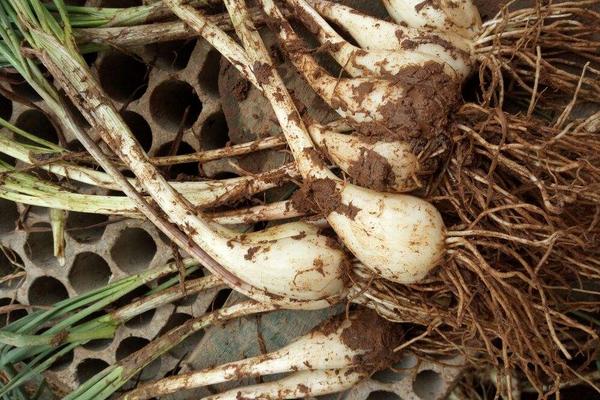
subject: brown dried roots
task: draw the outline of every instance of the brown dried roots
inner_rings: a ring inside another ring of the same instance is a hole
[[[495,19],[485,23],[480,39],[476,41],[475,53],[480,62],[480,77],[488,77],[481,80],[486,104],[494,99],[501,107],[506,96],[507,85],[504,79],[513,80],[526,103],[532,98],[536,102],[540,93],[544,91],[544,99],[540,105],[554,110],[562,108],[570,95],[580,85],[579,99],[598,102],[600,98],[599,68],[598,70],[600,42],[597,35],[600,31],[600,12],[593,10],[600,2],[595,0],[556,2],[545,4],[538,0],[534,7],[509,11],[511,4],[507,5]]]
[[[590,290],[590,283],[600,278],[600,207],[599,166],[600,136],[583,128],[588,125],[574,122],[562,131],[541,121],[529,120],[474,105],[465,105],[458,115],[452,133],[452,149],[449,160],[436,181],[433,177],[428,187],[429,197],[443,214],[448,228],[446,261],[424,283],[408,286],[398,285],[375,278],[365,270],[357,267],[353,279],[365,292],[360,301],[376,309],[389,319],[420,324],[427,329],[414,350],[426,356],[460,352],[475,365],[487,364],[499,368],[507,378],[517,369],[523,372],[537,391],[544,392],[544,386],[577,376],[570,360],[577,357],[585,361],[576,365],[583,370],[594,357],[600,328],[587,321],[586,316],[600,311],[600,293]]]

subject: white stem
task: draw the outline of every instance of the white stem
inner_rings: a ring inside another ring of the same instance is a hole
[[[453,102],[459,87],[453,76],[443,73],[443,65],[431,62],[427,65],[431,68],[412,68],[394,79],[372,78],[346,78],[334,77],[321,67],[311,55],[302,50],[298,51],[297,46],[303,46],[304,42],[294,31],[279,9],[275,5],[272,0],[262,1],[266,13],[276,22],[276,29],[281,43],[288,53],[293,64],[299,70],[310,85],[339,115],[358,124],[372,124],[373,128],[386,132],[394,132],[412,130],[422,130],[427,131],[432,123],[434,114],[446,117],[449,111],[449,102]],[[414,89],[416,85],[430,85],[437,86],[443,83],[436,80],[442,80],[445,87],[438,91],[438,100],[430,105],[426,114],[418,110],[410,100],[407,93]],[[413,77],[403,81],[402,76],[418,72],[428,75],[420,78],[420,82],[416,83]],[[411,127],[406,126],[409,122]]]
[[[383,49],[367,50],[352,45],[345,40],[304,0],[285,0],[292,6],[295,13],[310,29],[315,30],[320,42],[339,64],[353,77],[371,76],[380,77],[393,77],[407,67],[423,65],[429,62],[434,62],[445,65],[445,72],[450,75],[459,74],[463,79],[471,72],[468,66],[469,56],[462,57],[458,49],[446,49],[439,45],[429,43],[421,44],[419,48],[403,47],[390,50]],[[415,43],[418,38],[414,38]],[[369,30],[374,31],[373,27]]]
[[[229,400],[252,399],[292,399],[323,395],[341,392],[349,389],[365,378],[367,374],[351,369],[304,371],[295,373],[276,381],[233,389],[219,394],[204,397],[203,400]]]
[[[128,321],[137,316],[142,314],[147,311],[158,308],[162,305],[174,302],[184,297],[207,290],[220,288],[224,286],[223,282],[217,277],[213,275],[192,280],[186,280],[183,285],[183,291],[180,285],[175,286],[146,297],[143,297],[116,310],[109,313],[106,318],[110,321],[116,323],[123,323]]]
[[[242,42],[250,60],[254,72],[267,99],[273,104],[280,104],[273,108],[300,171],[304,178],[311,177],[330,177],[333,175],[322,165],[316,166],[310,152],[313,148],[313,144],[293,101],[287,90],[283,81],[274,67],[268,51],[249,17],[247,9],[243,1],[224,0],[227,7],[235,29]]]
[[[425,0],[383,0],[384,5],[394,20],[398,23],[405,23],[412,27],[433,27],[442,31],[456,31],[466,37],[471,37],[481,27],[481,18],[477,9],[471,0],[443,0],[432,2]]]
[[[271,103],[291,149],[298,162],[299,170],[309,185],[319,185],[323,191],[314,195],[316,204],[330,203],[332,208],[325,211],[329,223],[345,244],[360,261],[380,275],[388,279],[404,283],[411,283],[420,280],[436,265],[441,261],[445,247],[445,229],[441,216],[434,206],[424,200],[411,196],[380,193],[349,184],[331,176],[322,164],[310,156],[314,151],[311,139],[286,88],[272,63],[262,40],[247,16],[247,10],[243,0],[225,0],[234,25],[254,65],[254,70],[267,98]],[[292,29],[271,0],[261,0],[263,6],[269,15],[274,17],[284,32]],[[339,204],[331,204],[331,200],[339,200]]]
[[[217,50],[256,87],[260,86],[257,81],[251,69],[246,55],[242,48],[221,29],[208,18],[204,16],[201,12],[190,6],[182,4],[182,0],[164,0],[165,4],[181,19],[211,44]]]
[[[35,165],[51,173],[79,182],[112,190],[120,190],[121,186],[115,182],[110,174],[86,167],[64,161],[53,161],[46,163],[43,159],[43,153],[33,151],[28,147],[12,140],[0,133],[0,152],[31,165]],[[284,139],[277,137],[268,138],[233,146],[223,149],[211,150],[192,154],[169,157],[155,157],[151,159],[154,165],[169,165],[173,162],[177,163],[194,161],[203,162],[231,156],[245,154],[249,152],[281,146],[285,143]],[[191,193],[211,189],[211,182],[203,181],[192,181],[188,182],[170,181],[169,183],[177,190],[183,193]],[[129,183],[138,190],[143,190],[137,179],[128,178]],[[293,166],[288,166],[278,172],[295,174]],[[264,176],[276,174],[275,170]],[[251,178],[240,178],[249,182]]]
[[[7,175],[4,182],[0,183],[0,196],[5,197],[10,200],[38,206],[78,212],[85,212],[112,215],[116,214],[136,218],[142,218],[143,214],[138,210],[135,202],[128,197],[118,196],[84,194],[70,192],[57,185],[45,182],[22,173],[14,172]],[[217,181],[196,182],[196,191],[185,191],[183,197],[195,207],[212,207],[232,201],[244,196],[251,195],[279,186],[272,178],[284,176],[293,169],[293,165],[287,165],[276,170],[254,176],[233,178]],[[25,185],[23,181],[34,179],[34,185]],[[46,185],[43,189],[38,186],[42,184]]]
[[[445,42],[471,54],[471,41],[453,32],[440,32],[425,28],[414,28],[401,25],[365,14],[353,8],[326,0],[305,0],[322,16],[344,28],[358,43],[363,49],[397,50],[416,45],[415,50],[427,53],[429,44],[420,44],[428,42]],[[434,55],[438,50],[434,48]]]
[[[313,251],[302,251],[296,243],[293,247],[300,254],[299,265],[291,265],[288,254],[291,238],[285,237],[275,243],[254,244],[235,239],[229,239],[216,232],[208,221],[162,177],[153,165],[109,99],[99,90],[99,86],[82,60],[75,59],[64,46],[54,38],[44,33],[32,30],[36,41],[45,51],[39,55],[44,64],[65,90],[92,126],[96,127],[103,139],[128,166],[162,210],[199,248],[194,255],[213,273],[244,294],[260,301],[275,303],[285,307],[302,308],[321,308],[339,300],[342,285],[341,278],[341,266],[344,256],[341,251],[332,248],[326,255]],[[319,276],[316,266],[320,262],[324,263],[325,276],[316,285],[306,288],[289,279],[291,270],[302,271],[309,269]],[[327,239],[316,232],[310,239],[300,242],[310,247],[326,246]],[[85,93],[85,97],[81,99],[81,93]]]
[[[121,400],[144,400],[151,397],[155,397],[215,384],[257,376],[263,376],[294,371],[335,369],[355,367],[362,368],[361,357],[367,352],[372,353],[373,349],[351,349],[342,338],[346,329],[352,329],[352,320],[343,320],[339,319],[335,322],[339,327],[332,332],[323,333],[319,327],[288,345],[278,350],[262,355],[228,363],[215,367],[162,379],[140,386],[123,396]],[[350,335],[362,335],[364,332],[350,332]],[[378,352],[387,353],[388,349],[377,349]]]
[[[291,201],[282,201],[256,206],[248,208],[222,212],[214,213],[207,215],[215,222],[221,224],[249,224],[264,221],[270,221],[286,219],[304,216],[304,213],[295,209]]]
[[[136,47],[146,45],[150,43],[159,43],[167,41],[191,39],[195,36],[194,32],[189,29],[188,24],[180,20],[169,22],[157,22],[138,25],[118,27],[80,28],[74,30],[74,34],[77,40],[78,44],[84,43],[93,43],[109,45],[118,48]],[[223,30],[232,30],[231,23],[226,12],[222,14],[210,15],[205,17],[212,23]],[[260,20],[263,15],[259,12],[252,12],[254,20]]]

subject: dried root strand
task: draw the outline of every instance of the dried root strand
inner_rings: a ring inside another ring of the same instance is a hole
[[[600,101],[600,86],[598,79],[600,71],[597,67],[600,44],[598,38],[600,14],[592,8],[600,2],[597,0],[587,0],[575,2],[554,2],[547,5],[538,0],[534,7],[509,11],[509,4],[493,19],[483,24],[483,30],[476,42],[475,55],[481,63],[481,74],[490,77],[484,88],[486,102],[495,97],[502,103],[504,87],[503,80],[499,78],[503,73],[514,81],[523,92],[523,96],[542,103],[541,105],[554,109],[564,107],[565,93],[567,98],[579,87],[579,99],[596,102]]]
[[[488,249],[481,245],[464,241],[452,253],[451,257],[429,281],[411,286],[398,285],[375,278],[357,269],[355,280],[364,282],[363,293],[354,300],[373,308],[389,319],[423,326],[423,330],[414,332],[415,339],[420,344],[410,348],[424,358],[461,354],[471,365],[478,367],[489,366],[502,370],[507,374],[522,371],[533,386],[540,389],[546,384],[575,377],[569,363],[576,355],[592,361],[594,344],[598,339],[597,329],[576,319],[573,312],[584,310],[598,312],[598,301],[577,302],[572,294],[572,286],[577,288],[576,278],[566,283],[560,275],[562,266],[556,263],[550,264],[536,275],[527,276],[512,271],[515,261],[503,255],[495,265],[484,261],[498,256],[496,243],[491,242]]]
[[[495,199],[489,198],[497,191],[493,185],[499,185],[508,193],[512,193],[521,198],[528,192],[528,202],[551,214],[560,215],[571,212],[579,207],[593,208],[600,200],[600,139],[596,133],[585,129],[584,123],[574,121],[562,129],[539,120],[524,118],[470,104],[466,104],[458,115],[453,143],[455,147],[453,159],[449,168],[457,179],[471,181],[474,186],[481,187],[488,186],[488,192],[483,194],[488,205]]]
[[[501,371],[504,379],[518,370],[524,374],[536,390],[543,392],[546,385],[577,377],[571,362],[575,357],[583,359],[582,368],[594,359],[593,349],[598,338],[599,328],[581,316],[600,311],[600,293],[588,290],[586,282],[600,279],[599,249],[600,245],[598,181],[600,142],[595,131],[595,119],[571,122],[560,128],[535,119],[512,116],[496,110],[466,104],[456,116],[451,138],[451,152],[443,170],[426,188],[429,197],[441,212],[448,228],[447,257],[440,267],[421,283],[407,286],[394,284],[376,277],[359,265],[355,266],[351,279],[355,286],[349,298],[375,309],[388,319],[421,325],[424,330],[414,335],[421,345],[412,348],[425,357],[460,353],[475,366],[491,366]]]

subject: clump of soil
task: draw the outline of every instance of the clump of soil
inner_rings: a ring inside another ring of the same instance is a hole
[[[399,355],[392,351],[401,344],[404,337],[404,332],[400,325],[391,322],[381,317],[373,310],[366,308],[359,308],[352,315],[350,325],[341,332],[341,341],[352,350],[363,351],[362,355],[356,357],[352,362],[369,373],[386,368],[398,361]],[[346,317],[346,314],[342,314],[321,324],[317,329],[321,334],[328,335],[334,333]]]
[[[394,80],[399,90],[404,90],[404,96],[394,101],[384,101],[378,110],[384,119],[379,121],[360,124],[357,128],[360,133],[369,136],[388,137],[392,139],[406,140],[413,138],[433,138],[445,133],[451,111],[459,104],[460,82],[444,72],[442,65],[434,62],[429,62],[422,66],[408,66],[390,79]]]
[[[326,216],[333,212],[344,214],[353,220],[360,210],[351,203],[349,205],[342,203],[341,194],[335,183],[332,179],[316,179],[305,183],[304,182],[303,186],[292,195],[291,200],[294,207],[298,210],[305,213],[318,213]]]
[[[354,161],[348,170],[349,174],[357,185],[364,187],[370,188],[377,191],[384,191],[394,183],[395,179],[395,175],[390,164],[384,157],[372,150],[363,148],[360,156],[358,160]]]

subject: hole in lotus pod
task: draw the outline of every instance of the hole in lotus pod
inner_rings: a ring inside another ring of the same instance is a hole
[[[0,298],[0,307],[6,307],[6,312],[0,313],[0,328],[1,328],[27,315],[27,311],[23,308],[20,308],[21,304],[15,300],[11,298]]]
[[[87,52],[83,54],[82,55],[82,56],[88,66],[92,66],[94,64],[98,57],[98,52]]]
[[[392,392],[388,391],[378,390],[379,391],[374,391],[370,393],[366,400],[400,400],[400,397],[396,394]]]
[[[163,169],[168,170],[167,176],[175,178],[180,175],[193,176],[198,176],[198,162],[190,162],[188,163],[174,164]],[[173,142],[169,142],[161,146],[155,155],[159,157],[173,155]],[[174,155],[183,155],[193,153],[195,152],[194,148],[186,142],[181,142],[176,150]]]
[[[113,339],[96,339],[88,342],[82,345],[85,349],[93,351],[101,351],[109,347],[112,343]]]
[[[188,39],[149,44],[145,48],[149,54],[151,59],[151,63],[161,69],[169,71],[174,71],[181,70],[187,67],[191,55],[195,47],[196,41],[195,39]]]
[[[0,94],[0,118],[1,118],[7,121],[11,118],[13,110],[13,106],[12,101],[11,101],[5,97]]]
[[[42,99],[32,86],[30,86],[28,82],[19,75],[15,74],[10,74],[9,76],[10,86],[12,90],[17,96],[21,97],[26,100],[33,102],[39,101]]]
[[[120,233],[118,238],[111,250],[111,254],[118,267],[125,272],[130,273],[135,273],[144,270],[148,267],[157,251],[157,247],[151,235],[141,228],[127,228]]]
[[[16,163],[15,159],[3,153],[0,153],[0,159],[1,161],[6,163],[9,165],[14,167],[16,164]],[[1,202],[3,200],[1,199],[0,199]]]
[[[53,238],[50,224],[46,223],[37,223],[32,226],[32,231],[28,234],[25,246],[26,253],[30,260],[38,266],[44,268],[49,268],[58,266],[58,261],[54,254],[54,249]]]
[[[131,354],[141,349],[149,343],[149,340],[144,338],[132,336],[124,339],[117,348],[116,353],[116,357],[117,361],[120,361]]]
[[[182,359],[187,354],[192,351],[203,336],[204,332],[200,331],[195,333],[170,350],[169,353],[170,354],[177,359]],[[161,330],[159,336],[183,324],[192,318],[191,315],[183,313],[173,313],[170,317],[165,325]]]
[[[395,383],[403,379],[407,375],[402,371],[397,370],[389,368],[384,370],[379,371],[372,375],[372,379],[382,383],[386,383],[388,384]]]
[[[76,369],[76,377],[79,384],[82,384],[109,366],[108,363],[100,359],[88,358],[79,363]]]
[[[218,95],[219,92],[218,87],[218,79],[220,67],[220,63],[221,57],[218,51],[212,50],[207,53],[206,59],[198,76],[199,85],[210,94],[213,95]]]
[[[225,304],[230,295],[231,295],[232,291],[231,289],[223,289],[218,292],[213,301],[211,308],[212,310],[216,310],[222,308]]]
[[[228,127],[224,114],[222,112],[218,112],[213,114],[206,119],[202,127],[200,135],[200,145],[202,150],[210,150],[222,148],[226,146],[229,140]]]
[[[120,361],[132,354],[141,349],[149,343],[149,340],[144,338],[132,336],[124,339],[117,348],[116,353],[116,360]],[[154,377],[158,374],[160,367],[160,359],[156,359],[148,365],[140,372],[139,379],[144,380],[152,379]]]
[[[139,114],[132,111],[123,111],[121,114],[125,122],[143,149],[148,152],[152,146],[153,139],[152,134],[152,130],[150,126],[147,122],[144,117]]]
[[[210,177],[213,179],[218,180],[230,179],[239,177],[239,175],[232,172],[226,171],[222,171],[211,175]]]
[[[413,391],[422,399],[427,400],[440,398],[444,390],[444,381],[440,373],[432,370],[424,370],[417,374],[413,383]]]
[[[29,288],[28,296],[28,300],[31,305],[46,306],[52,306],[56,303],[67,298],[68,298],[68,293],[64,285],[58,279],[48,276],[42,276],[35,279]]]
[[[178,306],[192,306],[198,298],[198,293],[194,294],[188,295],[182,298],[175,303]],[[190,274],[191,275],[186,276],[186,280],[191,280],[200,278],[205,276],[204,270],[200,269],[199,269]]]
[[[125,326],[132,329],[137,329],[141,328],[150,324],[155,313],[155,309],[152,309],[134,317],[125,323]]]
[[[125,102],[135,100],[141,97],[146,90],[148,85],[147,66],[141,61],[135,57],[130,55],[118,52],[112,52],[105,55],[100,62],[98,68],[98,75],[101,86],[108,95],[115,100]]]
[[[69,280],[73,288],[79,293],[84,293],[89,291],[106,285],[111,277],[112,273],[108,264],[101,256],[91,252],[83,252],[76,256],[69,274]]]
[[[142,285],[121,297],[113,303],[115,309],[128,305],[141,298],[147,295],[147,294],[151,289],[147,285]]]
[[[70,366],[74,359],[74,351],[70,350],[57,359],[49,368],[51,370],[56,372],[61,371],[66,369]]]
[[[0,234],[11,232],[15,229],[15,225],[19,215],[17,208],[16,203],[4,199],[0,199],[0,215],[2,216],[0,219]]]
[[[0,246],[0,289],[15,289],[23,280],[25,276],[16,276],[19,272],[23,272],[23,268],[19,267],[24,265],[19,255],[11,249],[5,246]],[[14,276],[9,279],[10,275]]]
[[[380,371],[379,371],[372,375],[372,379],[373,379],[382,383],[394,383],[399,381],[409,375],[410,369],[416,367],[418,359],[413,354],[409,353],[405,353],[402,357],[399,362],[395,364],[390,368]]]
[[[41,139],[54,143],[58,143],[58,136],[55,127],[44,112],[34,109],[29,109],[20,114],[15,123],[15,126]],[[17,142],[25,144],[30,144],[40,146],[31,140],[19,135],[14,135]]]
[[[70,237],[81,243],[92,243],[100,240],[106,228],[106,223],[108,220],[108,216],[100,214],[74,212],[70,211],[68,215],[66,225],[66,229]]]
[[[155,121],[164,128],[174,131],[191,127],[198,118],[202,109],[202,104],[192,86],[185,82],[177,80],[169,80],[162,83],[155,88],[150,98],[150,111]]]

